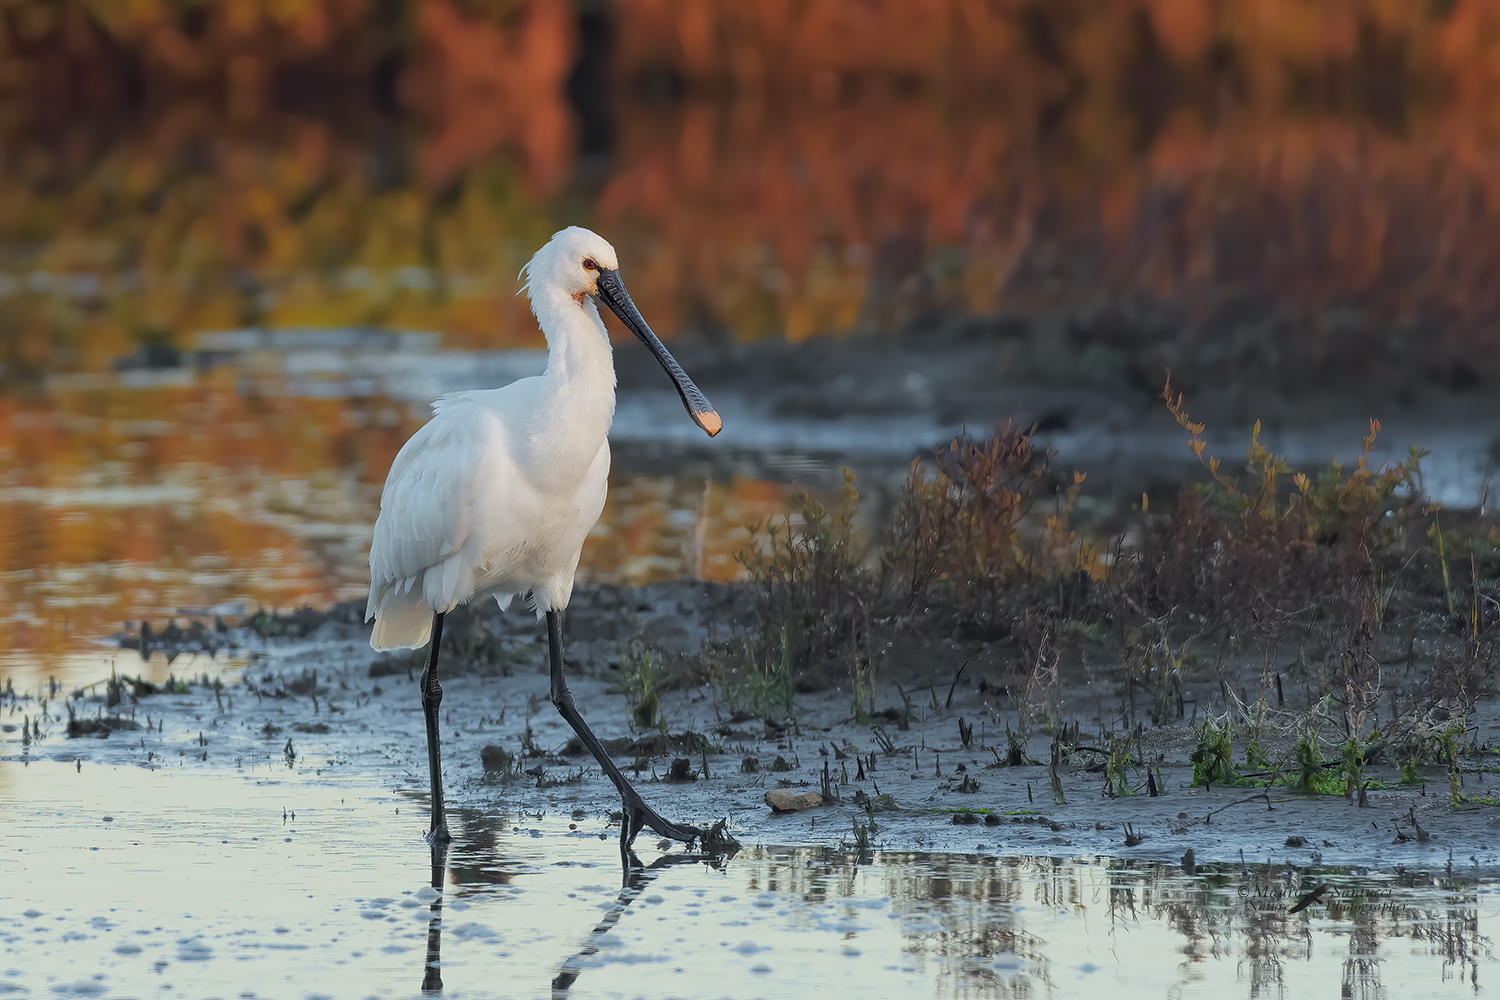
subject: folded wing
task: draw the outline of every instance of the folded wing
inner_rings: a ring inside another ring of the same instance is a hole
[[[476,524],[475,503],[498,427],[492,414],[457,395],[443,399],[435,408],[438,415],[414,434],[395,459],[383,491],[370,554],[371,579],[366,619],[376,618],[371,646],[383,649],[423,646],[428,640],[433,612],[447,612],[474,594],[475,546],[468,544]]]

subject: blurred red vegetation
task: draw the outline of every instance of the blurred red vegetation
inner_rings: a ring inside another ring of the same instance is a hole
[[[525,342],[525,314],[506,301],[525,253],[561,221],[595,221],[629,249],[635,286],[668,332],[682,326],[793,337],[901,322],[921,314],[1143,302],[1174,307],[1191,327],[1226,302],[1256,297],[1295,316],[1348,306],[1392,320],[1431,320],[1470,340],[1497,315],[1496,139],[1500,124],[1500,7],[1484,1],[1274,0],[1228,5],[1202,0],[1031,3],[1020,0],[619,1],[576,8],[608,19],[607,87],[575,95],[614,132],[609,172],[591,207],[571,178],[578,117],[565,92],[584,38],[567,0],[146,0],[22,0],[0,9],[0,104],[8,113],[0,244],[41,248],[16,264],[65,269],[137,267],[153,245],[175,249],[174,270],[233,269],[256,278],[258,298],[220,290],[216,308],[159,307],[128,336],[177,335],[210,322],[361,322],[438,327],[457,344]],[[431,267],[438,281],[367,294],[339,268]],[[177,227],[152,219],[164,194]]]
[[[1431,321],[1482,367],[1495,368],[1500,211],[1500,6],[1482,2],[1430,4],[1285,0],[1229,5],[1193,0],[1112,3],[913,0],[908,2],[704,4],[688,0],[632,0],[622,3],[619,75],[649,81],[669,69],[691,92],[734,95],[732,104],[692,103],[669,124],[645,113],[622,141],[621,162],[599,204],[601,215],[625,217],[661,256],[655,297],[701,313],[705,294],[719,297],[707,311],[745,336],[785,330],[792,336],[909,319],[915,313],[1095,307],[1121,301],[1172,306],[1190,331],[1222,305],[1251,302],[1307,321],[1334,307],[1351,307],[1383,322]]]
[[[126,620],[169,617],[177,606],[247,599],[286,609],[309,603],[322,606],[363,596],[367,577],[362,559],[386,470],[418,423],[407,410],[384,401],[248,394],[236,382],[236,372],[227,369],[149,391],[104,385],[57,389],[41,400],[0,397],[0,599],[7,610],[0,618],[0,649],[20,658],[22,671],[41,668],[26,653],[61,654],[113,632]],[[788,490],[778,485],[738,477],[723,485],[641,477],[613,485],[606,513],[587,541],[581,578],[639,584],[688,575],[720,581],[735,578],[733,554],[748,537],[744,527],[784,511]],[[683,508],[697,513],[687,525],[670,516]]]
[[[305,543],[278,526],[182,524],[169,507],[100,516],[25,499],[114,468],[130,483],[198,467],[259,470],[274,483],[352,468],[367,487],[379,481],[405,425],[372,439],[347,427],[342,406],[298,400],[284,412],[213,416],[213,426],[260,426],[249,441],[199,427],[197,390],[85,397],[41,393],[49,372],[103,372],[142,342],[187,345],[205,328],[356,325],[441,330],[449,347],[536,345],[540,341],[514,275],[536,246],[563,223],[593,224],[620,246],[635,298],[660,331],[800,338],[953,313],[1040,312],[1137,317],[1095,335],[1122,353],[1189,349],[1228,316],[1250,317],[1225,356],[1316,382],[1386,367],[1462,365],[1481,381],[1500,372],[1500,5],[1486,0],[1116,0],[813,0],[614,0],[12,0],[0,6],[0,329],[0,474],[21,533],[0,534],[10,603],[46,615],[45,567],[172,564],[179,538],[205,536],[179,552],[278,552],[305,568]],[[591,543],[596,564],[609,572],[660,550],[660,502],[621,494],[621,518]],[[114,441],[114,410],[144,406],[162,432]],[[268,600],[320,593],[300,568]],[[102,596],[86,615],[118,618],[136,597]],[[604,159],[574,157],[587,126],[602,130]],[[762,485],[745,483],[725,510],[754,513]],[[593,60],[589,87],[568,84],[582,52]],[[727,553],[706,551],[707,572],[723,572]],[[221,386],[215,407],[249,407]],[[226,471],[222,496],[250,488]]]

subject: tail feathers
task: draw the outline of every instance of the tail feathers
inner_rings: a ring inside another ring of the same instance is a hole
[[[430,639],[433,613],[418,593],[415,600],[411,599],[412,595],[388,595],[377,609],[371,644],[374,649],[381,650],[422,647],[427,644]]]

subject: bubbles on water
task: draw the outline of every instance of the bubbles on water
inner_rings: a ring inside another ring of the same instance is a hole
[[[847,898],[840,901],[843,906],[859,909],[882,909],[890,906],[892,901],[887,895],[877,897],[857,897]]]
[[[464,922],[456,925],[448,929],[448,933],[460,940],[480,938],[498,938],[498,932],[487,925],[475,922]]]

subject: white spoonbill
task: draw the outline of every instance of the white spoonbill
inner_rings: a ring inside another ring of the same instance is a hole
[[[563,675],[560,614],[569,601],[584,539],[599,517],[605,501],[610,458],[607,436],[614,415],[616,379],[609,340],[595,300],[602,300],[653,353],[674,382],[690,417],[712,437],[721,429],[720,417],[641,317],[619,276],[617,255],[609,243],[589,230],[571,227],[556,233],[525,266],[526,288],[549,350],[546,372],[496,389],[450,393],[433,403],[434,416],[400,450],[385,482],[370,555],[371,580],[366,619],[375,618],[371,644],[377,649],[429,647],[419,687],[426,721],[432,808],[428,839],[435,845],[451,840],[444,815],[438,736],[439,685],[438,660],[444,616],[460,604],[489,595],[505,610],[516,595],[526,595],[548,628],[552,702],[612,780],[623,799],[622,852],[644,826],[686,843],[701,838],[703,830],[666,821],[647,805],[614,764],[577,710]]]

